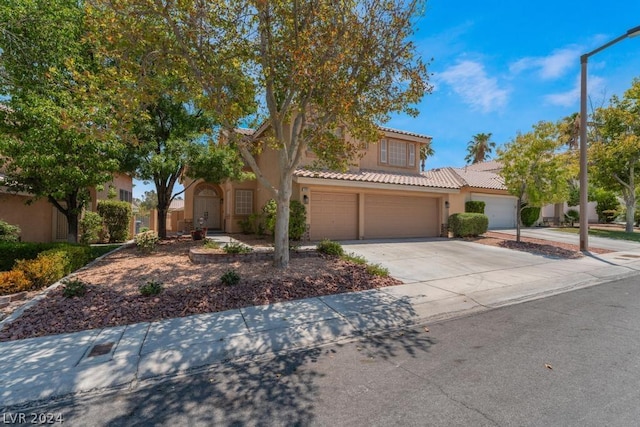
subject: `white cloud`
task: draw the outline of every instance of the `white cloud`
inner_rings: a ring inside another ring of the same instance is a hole
[[[579,65],[579,59],[582,48],[576,46],[572,46],[552,51],[550,55],[542,57],[526,57],[521,59],[510,65],[510,71],[514,73],[519,73],[526,70],[533,69],[537,71],[542,79],[552,79],[560,77],[569,70]]]
[[[455,93],[459,95],[463,100],[466,103],[477,109],[487,112],[499,109],[506,104],[508,97],[508,91],[499,87],[497,79],[488,76],[482,64],[474,61],[467,60],[462,61],[443,72],[436,75],[436,80],[444,82],[452,87]]]
[[[567,107],[575,106],[579,104],[580,98],[580,75],[578,75],[574,87],[569,91],[546,95],[544,98],[549,104]],[[591,98],[597,101],[594,97],[594,94],[602,93],[605,87],[605,79],[595,76],[590,76],[587,81],[588,89],[588,93]]]

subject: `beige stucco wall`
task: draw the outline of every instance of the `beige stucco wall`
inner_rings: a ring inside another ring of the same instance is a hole
[[[4,193],[0,193],[0,219],[17,226],[21,227],[21,240],[27,242],[51,242],[53,235],[52,229],[53,213],[53,207],[48,201],[41,199],[35,201],[30,205],[24,204],[30,197]]]

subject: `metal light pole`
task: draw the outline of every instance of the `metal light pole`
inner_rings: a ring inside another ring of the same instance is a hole
[[[588,251],[588,212],[587,208],[588,198],[587,149],[587,68],[588,58],[593,55],[628,37],[632,37],[640,35],[640,26],[637,26],[627,31],[627,32],[594,50],[581,56],[581,81],[580,104],[580,174],[579,178],[580,186],[580,207],[579,211],[580,239],[580,251]]]

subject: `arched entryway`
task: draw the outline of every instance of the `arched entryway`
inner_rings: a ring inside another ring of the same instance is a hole
[[[199,227],[199,218],[203,218],[204,222],[203,226],[214,230],[222,228],[221,221],[221,198],[217,188],[210,184],[201,184],[194,190],[193,223],[194,227]]]

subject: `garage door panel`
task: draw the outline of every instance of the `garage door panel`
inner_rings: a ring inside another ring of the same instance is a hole
[[[489,229],[508,228],[516,228],[516,217],[515,213],[516,209],[516,200],[514,197],[504,196],[489,196],[473,195],[471,200],[485,202],[485,213],[489,220]]]
[[[435,237],[439,235],[438,212],[438,202],[436,198],[381,195],[365,195],[365,238]]]
[[[311,221],[310,236],[312,240],[318,240],[326,238],[338,240],[351,239],[356,239],[358,232],[358,198],[357,194],[343,193],[319,192],[312,192],[311,199]]]

